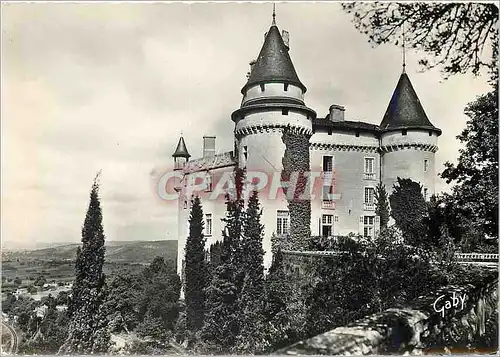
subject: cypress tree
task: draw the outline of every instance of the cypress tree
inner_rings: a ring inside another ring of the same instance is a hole
[[[376,204],[375,202],[376,207],[375,214],[380,217],[380,229],[387,228],[389,220],[390,212],[388,199],[388,195],[384,184],[381,181],[377,186],[375,192],[375,198]]]
[[[72,296],[69,306],[70,321],[67,339],[58,352],[63,353],[76,353],[83,354],[87,353],[104,352],[108,349],[110,336],[107,330],[107,322],[102,308],[105,298],[105,277],[103,273],[103,269],[105,250],[105,237],[102,224],[102,214],[100,205],[99,192],[98,174],[94,180],[90,194],[90,200],[85,220],[82,229],[82,246],[77,251],[75,270],[76,276],[72,290]]]
[[[185,292],[186,314],[186,321],[188,330],[194,332],[200,329],[203,324],[205,309],[205,295],[204,290],[207,284],[207,268],[205,260],[205,245],[206,239],[203,233],[204,228],[203,211],[199,197],[196,196],[193,201],[189,222],[189,235],[186,242],[185,251]]]
[[[283,347],[289,341],[292,319],[290,305],[290,299],[293,293],[284,269],[283,255],[279,246],[274,252],[271,266],[265,280],[265,303],[264,316],[268,326],[268,338],[272,346],[275,348]]]
[[[222,233],[223,239],[220,263],[215,269],[212,280],[206,291],[206,313],[201,335],[205,351],[209,353],[228,353],[233,349],[240,329],[240,313],[238,305],[238,297],[242,289],[245,275],[242,264],[245,253],[242,248],[242,239],[244,216],[245,216],[243,195],[244,173],[243,169],[236,168],[234,173],[235,183],[235,192],[233,196],[226,194],[226,216],[223,220],[225,227]]]
[[[243,227],[243,239],[241,244],[243,261],[242,262],[242,270],[245,274],[241,293],[239,297],[239,311],[241,312],[240,325],[240,334],[237,339],[237,350],[246,353],[255,353],[262,352],[267,347],[266,328],[265,328],[263,307],[264,301],[264,272],[263,261],[264,251],[262,247],[263,230],[264,228],[260,221],[262,213],[259,204],[258,195],[257,191],[253,191],[249,199],[248,206]]]

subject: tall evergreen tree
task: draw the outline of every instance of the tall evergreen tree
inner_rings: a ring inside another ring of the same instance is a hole
[[[262,213],[259,203],[258,195],[258,191],[253,191],[249,199],[248,206],[243,227],[243,240],[241,244],[243,255],[242,267],[245,275],[242,290],[238,298],[239,302],[239,311],[241,312],[240,325],[240,334],[238,335],[236,349],[241,352],[248,353],[255,353],[262,352],[267,346],[266,332],[264,318],[264,270],[263,261],[264,251],[262,247],[263,231],[264,228],[260,221]]]
[[[99,173],[94,180],[90,194],[90,201],[82,231],[82,246],[77,251],[75,269],[76,276],[72,290],[72,296],[69,305],[70,322],[67,339],[58,352],[63,353],[87,353],[104,352],[108,349],[110,336],[107,330],[106,316],[103,316],[102,306],[105,299],[105,277],[103,273],[103,269],[105,250],[105,237],[102,224],[102,215],[99,196]]]
[[[235,169],[235,195],[226,194],[226,216],[223,220],[225,227],[223,231],[223,239],[221,259],[220,263],[215,269],[212,280],[206,291],[206,313],[201,335],[204,352],[213,353],[229,353],[233,348],[240,329],[240,312],[238,308],[238,297],[243,285],[244,279],[242,264],[244,253],[241,247],[244,217],[245,217],[243,195],[244,169]]]
[[[204,231],[203,210],[201,204],[200,199],[197,195],[193,200],[189,223],[189,235],[186,242],[185,251],[185,289],[186,319],[187,329],[194,332],[200,329],[203,324],[205,309],[205,295],[204,290],[207,284],[207,265],[205,261],[205,245],[206,239],[203,232]]]
[[[262,292],[262,286],[264,278],[264,267],[263,263],[264,251],[262,247],[262,243],[264,232],[264,227],[261,223],[262,210],[261,210],[257,191],[253,191],[249,199],[248,205],[243,226],[243,240],[241,246],[244,253],[243,260],[243,266],[245,274],[249,279],[247,283],[252,285],[252,287],[256,289],[259,294]]]
[[[375,192],[375,203],[376,207],[375,214],[380,217],[380,229],[387,228],[389,220],[390,215],[390,211],[388,199],[388,195],[384,184],[381,181],[377,186]]]
[[[291,286],[288,281],[287,275],[284,268],[283,255],[279,246],[273,253],[273,257],[271,266],[265,280],[265,308],[264,312],[265,320],[269,327],[268,339],[274,348],[283,347],[284,343],[289,342],[290,325],[293,319],[290,315],[291,311],[289,301],[292,295]]]

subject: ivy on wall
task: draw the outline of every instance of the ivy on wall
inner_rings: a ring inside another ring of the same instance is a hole
[[[301,250],[307,248],[311,233],[310,229],[311,215],[311,204],[309,196],[306,191],[308,179],[306,173],[310,171],[310,165],[309,142],[310,136],[299,133],[297,129],[287,126],[283,131],[282,140],[286,147],[283,159],[282,158],[283,169],[281,176],[281,181],[288,182],[294,181],[292,174],[298,175],[297,184],[284,189],[284,193],[287,195],[288,205],[290,216],[290,226],[289,245],[293,249]]]

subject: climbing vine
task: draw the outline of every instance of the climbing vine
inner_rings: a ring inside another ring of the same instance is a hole
[[[306,192],[308,179],[306,175],[310,171],[309,136],[299,132],[295,129],[289,126],[283,130],[282,139],[286,147],[283,159],[282,158],[283,169],[281,177],[282,182],[292,182],[296,179],[292,176],[297,174],[297,185],[284,188],[284,192],[287,196],[289,212],[290,212],[290,232],[289,236],[290,242],[290,246],[294,249],[298,250],[307,248],[311,233],[310,229],[311,215],[311,204],[308,192]]]

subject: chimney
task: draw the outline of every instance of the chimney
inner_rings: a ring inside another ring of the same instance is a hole
[[[289,48],[289,38],[290,40],[289,32],[285,30],[282,30],[282,38],[286,47],[287,47],[288,50]]]
[[[344,121],[344,115],[345,109],[344,107],[339,105],[334,104],[332,105],[331,105],[329,109],[330,113],[330,120],[335,122],[339,122]]]
[[[215,156],[215,141],[216,137],[214,136],[203,136],[203,157],[211,157]]]

